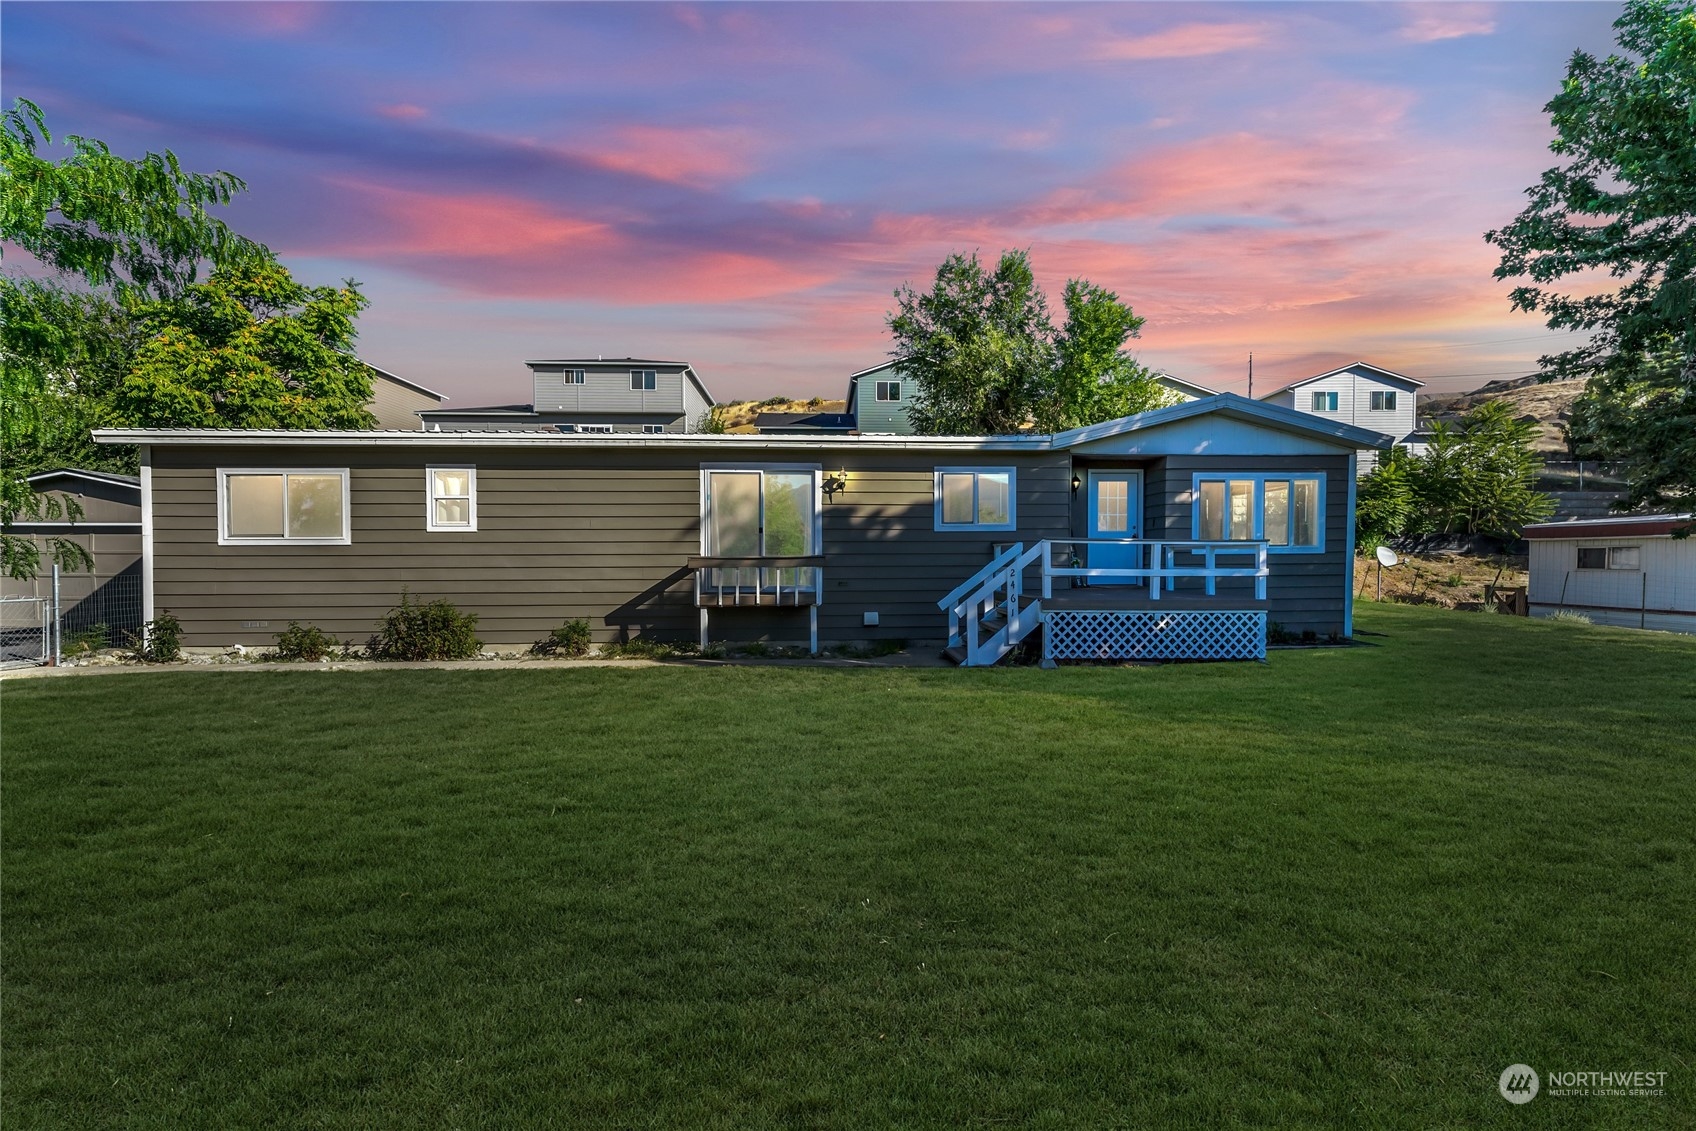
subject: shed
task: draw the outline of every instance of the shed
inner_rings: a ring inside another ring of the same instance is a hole
[[[1692,524],[1696,515],[1659,515],[1625,516],[1531,525],[1523,531],[1530,550],[1529,604],[1531,616],[1551,616],[1562,610],[1580,612],[1598,624],[1696,633],[1696,537],[1673,538],[1675,532]]]

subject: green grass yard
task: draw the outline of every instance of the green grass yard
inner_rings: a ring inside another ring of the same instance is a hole
[[[1357,619],[1375,648],[1274,652],[1269,664],[988,671],[744,667],[466,671],[175,673],[9,682],[4,689],[1,1117],[7,1129],[313,1127],[1690,1127],[1696,1106],[1696,639],[1366,603]],[[1665,1070],[1663,1098],[1551,1096],[1514,1108],[1496,1094],[1497,1074],[1517,1060],[1548,1071]]]

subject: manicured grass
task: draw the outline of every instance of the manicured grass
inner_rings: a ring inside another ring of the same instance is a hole
[[[1696,639],[1368,604],[1357,618],[1377,647],[1274,653],[1269,664],[1059,670],[710,669],[183,673],[8,683],[4,690],[3,1108],[5,1127],[734,1127],[1691,1126],[1696,1080]],[[1497,1096],[1497,1074],[1516,1060],[1548,1070],[1666,1070],[1664,1098],[1542,1096],[1520,1109]]]

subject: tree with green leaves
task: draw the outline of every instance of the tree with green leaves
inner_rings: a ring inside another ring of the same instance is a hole
[[[55,466],[134,470],[134,452],[94,446],[89,431],[97,425],[362,426],[371,419],[352,398],[369,398],[370,371],[351,356],[354,317],[366,302],[351,281],[341,288],[307,288],[295,283],[264,247],[234,233],[211,210],[226,205],[246,186],[230,173],[187,173],[169,151],[132,160],[114,155],[104,143],[72,135],[63,140],[71,153],[57,161],[42,154],[52,138],[39,107],[21,99],[0,120],[0,236],[29,255],[27,267],[0,273],[0,568],[15,577],[33,577],[40,567],[40,550],[32,538],[11,533],[15,522],[81,518],[73,502],[35,495],[26,475]],[[65,568],[87,568],[87,552],[70,538],[51,538],[45,548]]]
[[[1122,349],[1127,339],[1136,335],[1143,322],[1113,293],[1082,280],[1069,281],[1064,293],[1067,324],[1057,332],[1025,251],[1008,251],[988,270],[976,255],[952,254],[938,267],[931,289],[923,293],[906,284],[895,291],[898,309],[887,317],[902,371],[918,388],[908,407],[909,418],[919,434],[1010,434],[1029,428],[1050,431],[1096,422],[1169,402],[1166,391]]]
[[[145,336],[130,370],[112,398],[116,417],[136,426],[267,428],[369,428],[375,423],[370,411],[372,370],[353,354],[354,320],[368,302],[351,279],[342,287],[307,287],[295,281],[284,266],[267,257],[216,268],[207,282],[190,284],[181,295],[138,306],[137,315]]]
[[[1553,510],[1553,500],[1534,488],[1541,463],[1531,445],[1538,425],[1516,418],[1506,401],[1488,401],[1454,423],[1436,422],[1425,451],[1415,457],[1398,448],[1362,479],[1357,488],[1356,525],[1357,543],[1365,550],[1399,536],[1411,534],[1482,534],[1504,539],[1517,538],[1524,525],[1546,518]]]
[[[1545,106],[1557,135],[1550,148],[1566,162],[1548,171],[1528,193],[1530,203],[1512,223],[1485,236],[1503,252],[1496,278],[1530,280],[1511,291],[1515,308],[1542,313],[1552,329],[1591,332],[1587,344],[1540,360],[1545,379],[1581,376],[1590,379],[1578,417],[1590,434],[1577,437],[1598,454],[1627,462],[1632,505],[1687,506],[1696,498],[1696,0],[1630,0],[1614,27],[1620,52],[1601,59],[1580,50],[1571,58],[1561,92]],[[1606,276],[1620,281],[1610,290],[1592,285]]]

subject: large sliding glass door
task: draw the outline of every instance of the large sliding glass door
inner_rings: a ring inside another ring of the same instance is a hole
[[[818,554],[817,472],[809,469],[727,469],[705,471],[704,554],[713,557],[804,557]],[[806,590],[815,588],[816,569],[808,567],[723,567],[710,571],[708,587],[745,591]]]

